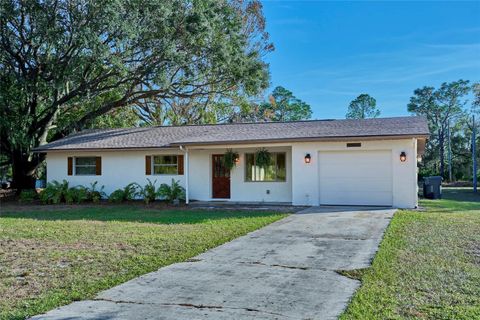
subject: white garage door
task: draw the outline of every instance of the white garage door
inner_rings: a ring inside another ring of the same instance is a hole
[[[320,204],[329,205],[366,205],[391,206],[393,202],[392,181],[392,159],[390,151],[341,151],[339,152],[319,152],[319,174]]]

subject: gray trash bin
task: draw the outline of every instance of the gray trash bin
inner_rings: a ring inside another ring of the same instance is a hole
[[[433,176],[429,177],[425,177],[423,181],[423,192],[424,198],[433,199],[441,199],[442,194],[441,189],[441,187],[442,177],[438,176]]]

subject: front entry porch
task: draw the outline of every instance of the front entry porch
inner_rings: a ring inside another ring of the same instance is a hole
[[[245,146],[218,148],[197,147],[188,149],[188,175],[187,179],[189,203],[196,201],[223,201],[231,203],[238,203],[263,204],[267,203],[284,204],[291,204],[292,200],[291,151],[291,146],[262,146]],[[259,168],[255,163],[255,152],[262,148],[266,148],[272,155],[271,165],[265,168]],[[223,157],[228,148],[238,153],[239,157],[234,167],[230,170],[226,169],[223,162]]]

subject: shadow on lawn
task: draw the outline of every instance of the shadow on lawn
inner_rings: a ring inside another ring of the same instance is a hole
[[[421,199],[421,205],[426,205],[430,208],[437,210],[435,211],[449,212],[453,213],[459,211],[480,210],[480,193],[473,193],[472,188],[443,188],[442,193],[442,199],[435,200]]]
[[[190,224],[203,223],[209,220],[237,219],[255,217],[266,217],[283,214],[279,212],[269,211],[243,211],[227,210],[223,211],[217,210],[153,210],[131,207],[89,207],[87,208],[79,208],[62,211],[58,210],[52,211],[37,211],[13,212],[1,213],[0,217],[11,218],[30,219],[51,221],[60,220],[65,220],[69,221],[76,220],[113,221],[164,224]]]
[[[473,192],[472,188],[443,188],[442,193],[442,198],[448,200],[463,201],[476,202],[480,202],[480,190],[476,193]]]

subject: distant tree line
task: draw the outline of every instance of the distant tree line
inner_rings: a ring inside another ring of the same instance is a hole
[[[480,121],[480,83],[471,84],[468,80],[460,80],[447,83],[442,83],[439,88],[427,86],[415,90],[406,109],[412,114],[427,117],[431,135],[426,146],[426,151],[419,165],[420,169],[419,176],[439,175],[448,181],[471,180],[473,176],[472,135],[473,127],[476,126],[478,132]],[[381,114],[374,98],[367,94],[361,94],[349,104],[346,118],[356,119],[375,118]],[[476,159],[480,157],[480,152],[477,147]],[[478,135],[476,139],[477,146],[480,142]],[[476,116],[476,122],[473,124],[473,116]]]
[[[158,100],[152,99],[139,101],[135,105],[131,105],[115,110],[98,118],[89,127],[102,127],[106,128],[132,126],[204,124],[242,122],[291,121],[311,119],[312,113],[311,106],[294,96],[292,92],[278,85],[268,96],[268,100],[263,100],[259,97],[239,96],[220,97],[209,101],[204,101],[194,98],[175,98]]]
[[[471,180],[474,174],[480,174],[472,172],[472,130],[475,125],[478,131],[480,120],[480,85],[477,83],[472,85],[468,80],[460,80],[447,83],[443,83],[437,88],[427,86],[415,90],[407,108],[410,113],[427,117],[431,135],[426,147],[426,152],[420,164],[420,175],[441,175],[446,181]],[[473,124],[473,116],[476,116],[476,122]],[[477,135],[476,144],[480,143]],[[474,157],[479,158],[479,151]]]

